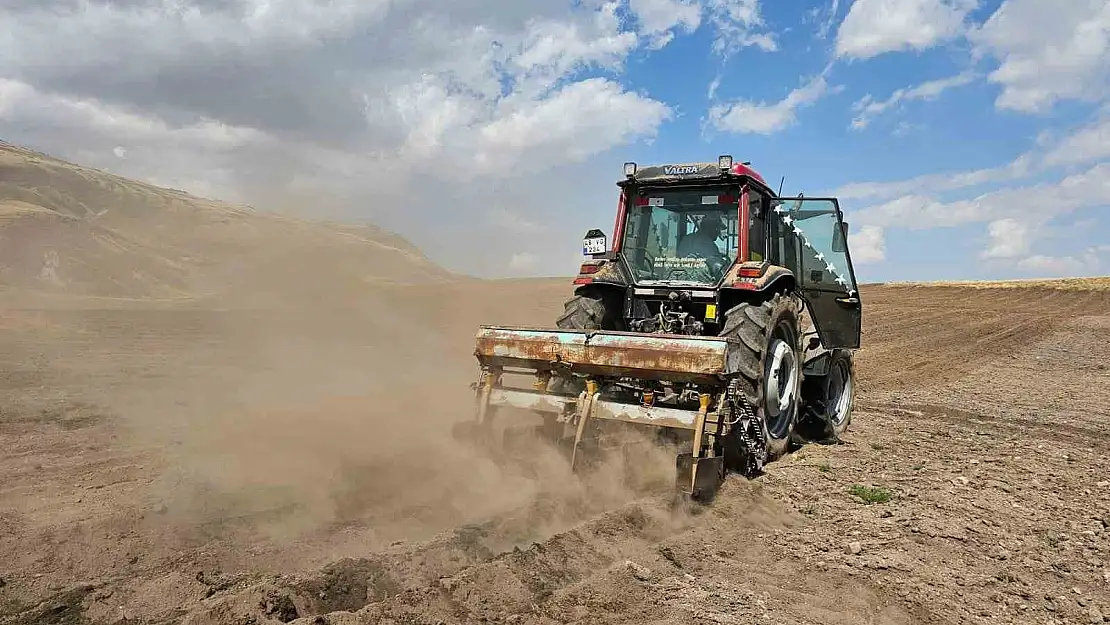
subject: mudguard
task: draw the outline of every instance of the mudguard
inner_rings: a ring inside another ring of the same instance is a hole
[[[786,268],[778,265],[773,265],[765,261],[752,261],[734,264],[726,274],[721,284],[721,289],[735,289],[747,291],[762,291],[774,284],[778,284],[780,280],[788,280],[792,290],[796,280],[793,272]]]
[[[586,260],[581,264],[579,272],[574,281],[576,285],[594,284],[624,287],[632,283],[631,278],[627,274],[617,256],[613,254],[613,258],[597,258]]]

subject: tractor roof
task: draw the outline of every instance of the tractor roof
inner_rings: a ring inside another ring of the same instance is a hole
[[[637,167],[635,174],[630,178],[619,181],[618,185],[623,186],[631,182],[640,183],[677,183],[719,179],[723,173],[716,162],[693,162]],[[758,172],[745,163],[734,163],[728,173],[734,176],[742,176],[750,178],[770,190],[769,185]]]

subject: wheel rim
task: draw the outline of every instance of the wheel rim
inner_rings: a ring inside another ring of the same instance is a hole
[[[769,348],[770,357],[767,361],[764,379],[764,411],[768,429],[775,438],[782,438],[787,430],[796,405],[799,385],[797,359],[789,331],[786,327],[779,326]]]
[[[853,387],[852,379],[849,372],[847,363],[843,360],[836,360],[828,376],[827,402],[830,409],[828,416],[829,422],[835,426],[841,425],[847,417],[852,397]]]

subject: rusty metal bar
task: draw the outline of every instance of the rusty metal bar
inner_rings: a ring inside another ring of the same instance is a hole
[[[662,407],[646,407],[638,405],[604,401],[594,402],[591,418],[595,418],[620,421],[629,423],[694,430],[697,415],[694,411]]]
[[[492,390],[489,401],[492,406],[500,406],[547,413],[560,414],[564,411],[566,405],[577,400],[577,397],[560,396],[532,390],[503,388]]]
[[[665,336],[618,332],[560,330],[481,326],[477,333],[475,355],[481,365],[489,367],[516,367],[543,372],[561,368],[575,373],[601,377],[624,377],[694,383],[716,386],[724,385],[721,377],[736,372],[734,351],[738,346],[731,338],[672,335]]]
[[[641,405],[599,400],[590,402],[587,417],[660,427],[667,427],[696,431],[699,415],[697,411],[656,406],[646,407]],[[489,405],[496,407],[505,407],[557,415],[565,413],[566,405],[580,401],[578,397],[560,396],[522,389],[497,388],[490,390]],[[716,413],[706,413],[707,418],[716,419]],[[703,429],[706,424],[703,418]]]

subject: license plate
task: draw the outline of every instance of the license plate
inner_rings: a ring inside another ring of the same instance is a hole
[[[583,240],[583,253],[586,255],[600,254],[606,251],[606,237],[600,237],[598,238],[588,238]]]

